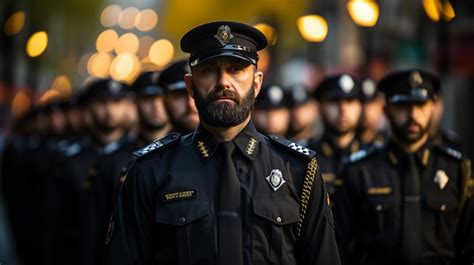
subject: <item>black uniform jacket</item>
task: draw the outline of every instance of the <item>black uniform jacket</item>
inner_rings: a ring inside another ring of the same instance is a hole
[[[336,223],[339,247],[344,264],[401,264],[401,239],[403,228],[403,171],[406,166],[404,162],[406,155],[390,141],[387,147],[361,151],[353,155],[341,175],[344,179],[344,184],[338,191],[335,206]],[[471,264],[474,260],[474,202],[472,196],[473,184],[470,161],[462,157],[461,153],[451,148],[432,144],[428,141],[415,155],[420,175],[421,215],[422,264]]]
[[[217,150],[220,143],[201,126],[193,133],[185,136],[171,134],[136,152],[137,157],[130,169],[121,190],[117,205],[110,223],[108,236],[106,240],[106,264],[217,264],[218,247],[217,234],[218,164],[220,159]],[[241,185],[242,231],[242,264],[340,264],[335,238],[332,215],[327,203],[326,190],[319,173],[313,151],[275,136],[267,137],[257,132],[251,122],[233,141],[238,149],[234,161]],[[276,170],[280,170],[283,184],[276,189],[267,178]],[[234,264],[230,259],[227,264]]]

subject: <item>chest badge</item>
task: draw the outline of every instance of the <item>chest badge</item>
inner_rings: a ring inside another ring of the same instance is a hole
[[[436,173],[434,180],[434,183],[438,184],[438,185],[441,190],[445,188],[449,180],[449,178],[445,171],[441,170],[438,170]]]
[[[273,169],[270,173],[266,178],[266,179],[270,185],[273,190],[276,191],[286,182],[283,177],[282,174],[282,172],[278,169]]]

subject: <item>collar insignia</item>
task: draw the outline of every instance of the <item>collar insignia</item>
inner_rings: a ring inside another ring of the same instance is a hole
[[[286,182],[283,177],[282,174],[282,172],[278,169],[273,169],[270,173],[266,178],[266,179],[270,185],[273,190],[276,191]]]
[[[208,158],[209,156],[209,151],[205,145],[206,144],[202,141],[198,141],[197,144],[198,150],[199,148],[200,153],[204,158]]]
[[[295,143],[290,143],[288,146],[293,149],[297,151],[306,155],[307,155],[311,154],[309,153],[309,149],[300,145],[299,145]]]
[[[234,37],[231,33],[231,31],[230,27],[226,25],[223,25],[218,28],[218,31],[216,35],[213,36],[220,42],[222,46],[224,46]]]
[[[254,154],[257,144],[257,141],[253,138],[251,138],[248,143],[246,147],[246,151],[248,155],[250,155]]]
[[[389,156],[390,162],[393,164],[391,165],[396,165],[398,164],[398,160],[394,153],[390,151],[388,154]]]
[[[446,172],[442,170],[438,170],[436,173],[434,180],[434,183],[438,184],[441,190],[445,188],[449,180],[449,178],[446,173]]]
[[[422,157],[422,162],[423,166],[427,166],[429,161],[430,153],[431,152],[427,149],[426,148],[423,152]]]
[[[327,157],[331,157],[333,153],[331,146],[326,142],[322,142],[321,145],[322,150],[325,156]]]

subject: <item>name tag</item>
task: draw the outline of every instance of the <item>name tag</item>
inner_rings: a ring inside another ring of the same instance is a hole
[[[372,187],[368,189],[368,194],[373,195],[386,195],[391,193],[392,192],[392,188],[390,187]]]
[[[190,190],[166,193],[162,195],[162,202],[167,202],[179,200],[183,200],[195,198],[197,197],[197,191],[194,189]]]

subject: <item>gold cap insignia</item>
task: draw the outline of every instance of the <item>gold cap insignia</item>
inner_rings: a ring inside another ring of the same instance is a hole
[[[447,184],[449,180],[449,178],[446,173],[446,172],[442,170],[438,170],[436,173],[434,180],[435,183],[439,185],[439,187],[441,190],[444,189]]]
[[[203,157],[208,158],[209,156],[209,151],[205,145],[206,144],[202,141],[198,141],[197,144],[197,146],[200,152]]]
[[[253,138],[251,138],[248,143],[246,147],[246,151],[248,155],[252,155],[255,151],[257,145],[257,141]]]
[[[223,25],[218,28],[218,31],[216,35],[213,36],[220,42],[222,46],[224,46],[234,37],[231,33],[231,31],[230,27],[226,25]]]
[[[421,76],[420,72],[416,71],[413,71],[410,75],[410,82],[413,88],[423,83],[423,80]]]

